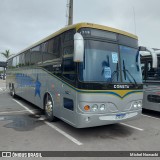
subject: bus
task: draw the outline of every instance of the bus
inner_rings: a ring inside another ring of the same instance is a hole
[[[141,64],[142,74],[144,86],[144,93],[143,104],[143,108],[146,109],[156,111],[160,111],[160,49],[156,49],[148,48],[145,47],[143,50],[144,51],[140,51],[141,57]]]
[[[18,54],[8,59],[7,80],[6,80],[8,89],[13,97],[17,95],[45,110],[46,117],[50,121],[54,121],[60,119],[77,128],[82,128],[106,125],[134,119],[140,117],[142,109],[143,88],[140,61],[140,57],[138,45],[138,39],[135,35],[116,29],[109,27],[96,24],[86,23],[80,23],[68,26],[58,31],[18,53]]]

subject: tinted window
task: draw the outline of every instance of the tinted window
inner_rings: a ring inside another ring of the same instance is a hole
[[[19,64],[20,68],[22,65],[23,67],[25,63],[24,54],[23,52],[21,55],[20,53],[19,60]]]
[[[29,51],[31,51],[31,57],[30,55],[31,59],[31,65],[40,63],[41,61],[42,63],[42,56],[40,48],[42,48],[39,46],[41,45],[37,46],[33,48]]]
[[[64,59],[63,62],[63,76],[68,79],[73,81],[74,80],[75,80],[76,73],[75,72],[75,63],[73,62],[73,58],[67,58],[69,59]]]
[[[46,61],[55,59],[60,58],[61,54],[60,56],[60,37],[56,37],[42,44],[43,61]]]
[[[30,52],[29,49],[26,53],[25,51],[25,65],[28,66],[30,65]]]
[[[135,48],[138,48],[138,40],[122,35],[119,35],[119,43],[123,45],[128,46]]]
[[[102,30],[96,29],[87,28],[81,28],[79,32],[85,37],[92,36],[93,37],[102,38],[105,39],[103,38],[107,39],[117,41],[117,34],[112,32]]]
[[[64,39],[65,43],[66,41],[70,41],[74,39],[74,32],[75,34],[74,30],[70,30],[64,33]]]
[[[17,57],[17,67],[19,67],[19,54]]]
[[[149,102],[158,103],[160,103],[160,96],[158,95],[148,95],[148,97],[147,97]]]
[[[73,46],[68,46],[64,48],[64,55],[68,55],[73,54],[73,50],[74,50]]]
[[[159,74],[160,76],[159,69],[156,69],[152,67],[152,63],[153,62],[149,61],[147,63],[146,73],[147,71],[146,75],[147,73],[147,78],[145,79],[150,80],[154,80],[159,79]]]
[[[12,63],[12,67],[16,67],[17,63],[16,57],[14,57]]]
[[[95,36],[103,38],[105,38],[113,40],[117,40],[117,34],[112,32],[105,31],[101,30],[91,29],[91,36]]]
[[[142,83],[142,77],[140,65],[140,59],[138,50],[133,48],[124,46],[120,46],[120,52],[121,62],[122,74],[123,82],[131,83],[132,82],[134,83],[135,81],[139,83]]]
[[[118,45],[116,44],[109,43],[105,42],[95,41],[90,40],[86,40],[85,43],[85,49],[84,62],[79,64],[79,79],[80,81],[91,82],[118,82],[120,81],[119,66],[118,47]],[[114,61],[113,59],[114,55],[116,57]]]
[[[8,68],[11,68],[12,66],[12,59],[8,60]]]
[[[56,37],[54,38],[53,49],[53,56],[54,54],[55,58],[59,58],[60,56],[60,52],[59,54],[60,48],[59,50],[60,46],[60,37]]]

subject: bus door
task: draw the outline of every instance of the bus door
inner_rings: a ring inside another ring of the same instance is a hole
[[[75,120],[76,110],[75,105],[76,107],[76,91],[73,90],[71,86],[73,86],[69,84],[75,83],[75,76],[76,78],[75,69],[75,63],[73,61],[73,57],[69,57],[71,58],[66,58],[63,60],[62,71],[62,75],[66,83],[62,83],[62,90],[61,88],[62,94],[61,98],[62,106],[62,115],[64,119],[70,123],[74,122]]]
[[[62,105],[62,116],[67,122],[71,123],[75,121],[75,114],[76,110],[75,106],[76,100],[76,96],[74,95],[76,95],[72,90],[71,92],[70,86],[69,88],[66,84],[62,84],[62,94],[61,98],[63,99],[61,99]]]

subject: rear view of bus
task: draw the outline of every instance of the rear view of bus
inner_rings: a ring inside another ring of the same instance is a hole
[[[128,33],[106,27],[96,25],[91,27],[91,29],[89,24],[88,27],[83,27],[78,30],[79,34],[80,32],[79,38],[81,35],[84,42],[84,52],[82,52],[83,57],[80,63],[78,63],[78,72],[77,107],[77,127],[84,127],[97,126],[115,123],[126,120],[132,119],[137,117],[141,114],[142,106],[142,81],[140,64],[140,60],[138,48],[138,44],[137,37]]]

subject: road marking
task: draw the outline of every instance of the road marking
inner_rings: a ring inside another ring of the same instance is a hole
[[[82,143],[70,135],[60,129],[54,125],[46,121],[43,122],[46,124],[57,131],[58,132],[60,133],[67,138],[73,142],[78,145],[83,145],[83,143]],[[34,112],[25,106],[21,103],[14,99],[11,100],[13,100],[28,111],[29,112],[32,114],[36,114]]]
[[[141,131],[143,131],[145,130],[134,126],[123,123],[119,123],[121,124],[128,127]]]
[[[158,118],[146,115],[142,114],[142,116],[148,117],[153,119],[157,119],[160,120],[160,118]]]
[[[32,114],[34,114],[34,112],[25,106],[21,103],[14,99],[11,99],[20,105],[22,107]]]
[[[45,120],[45,124],[46,124],[60,133],[69,139],[73,142],[77,144],[78,145],[82,145],[82,143],[73,137],[68,134],[57,127],[50,123],[46,121]]]
[[[2,91],[7,89],[5,88],[7,87],[1,87],[0,90],[2,90]]]
[[[17,113],[25,112],[29,112],[26,110],[23,110],[19,111],[14,111],[4,112],[0,112],[0,116],[2,114],[4,114]]]

